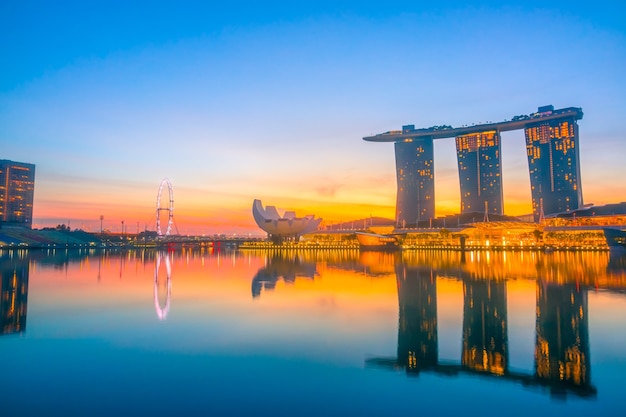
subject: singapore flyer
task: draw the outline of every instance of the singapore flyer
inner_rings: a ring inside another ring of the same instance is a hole
[[[169,236],[171,233],[173,222],[174,201],[173,190],[172,184],[168,178],[165,178],[161,183],[158,192],[156,204],[156,227],[158,236]],[[161,207],[161,202],[164,185],[167,185],[169,198],[169,205],[166,207]],[[167,211],[168,213],[167,226],[165,232],[164,234],[161,227],[161,211]]]

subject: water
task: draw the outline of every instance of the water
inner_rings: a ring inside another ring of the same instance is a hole
[[[537,415],[623,415],[623,377],[626,373],[626,258],[610,257],[608,253],[503,253],[409,252],[398,254],[339,251],[300,252],[204,251],[69,252],[58,251],[0,252],[1,289],[0,308],[0,416],[63,415],[272,415],[276,416],[363,415]]]

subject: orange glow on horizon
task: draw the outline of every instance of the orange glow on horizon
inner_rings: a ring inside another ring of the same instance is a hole
[[[274,205],[281,213],[291,209],[301,216],[312,214],[322,219],[325,225],[376,217],[395,219],[396,180],[391,174],[372,185],[371,190],[357,179],[334,192],[316,190],[314,182],[304,190],[293,188],[262,188],[257,195],[243,190],[235,190],[230,194],[222,192],[216,194],[208,190],[203,191],[174,186],[175,201],[174,220],[180,234],[192,234],[235,233],[265,235],[254,222],[251,212],[252,200],[259,197],[265,205]],[[127,233],[133,233],[137,230],[155,230],[155,213],[158,184],[151,188],[134,186],[127,190],[120,186],[113,190],[106,190],[100,185],[92,190],[83,185],[72,192],[65,190],[57,192],[52,188],[36,189],[33,224],[34,228],[51,227],[71,221],[71,227],[93,232],[100,231],[100,216],[104,215],[103,228],[115,232],[121,230],[121,220],[125,221]],[[436,216],[456,214],[460,212],[460,199],[457,179],[451,174],[436,184]],[[504,214],[514,216],[530,214],[532,210],[530,191],[527,183],[519,184],[504,184]],[[599,205],[611,202],[597,189],[587,194],[587,200]],[[162,207],[166,204],[167,195],[162,201]]]

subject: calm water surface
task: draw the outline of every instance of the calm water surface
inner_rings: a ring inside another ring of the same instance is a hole
[[[448,415],[623,416],[626,371],[626,259],[603,253],[478,253],[410,252],[392,254],[351,251],[288,252],[208,251],[65,252],[58,251],[0,252],[0,359],[0,416],[63,415],[271,415],[275,416],[366,415]]]

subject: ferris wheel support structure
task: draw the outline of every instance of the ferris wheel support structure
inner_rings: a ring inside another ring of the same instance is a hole
[[[171,183],[169,179],[165,178],[161,183],[158,192],[156,206],[156,228],[158,236],[169,236],[171,233],[173,223],[174,201],[173,188]],[[161,207],[161,201],[164,185],[167,185],[169,198],[169,203],[168,207]],[[160,215],[161,211],[168,211],[168,220],[166,230],[164,234],[161,227],[161,222]]]

